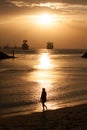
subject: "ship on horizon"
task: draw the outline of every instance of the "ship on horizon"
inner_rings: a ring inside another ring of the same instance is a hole
[[[28,43],[27,45],[27,40],[23,40],[22,49],[24,50],[28,50],[29,48]]]
[[[53,49],[53,42],[48,42],[47,45],[47,49]]]

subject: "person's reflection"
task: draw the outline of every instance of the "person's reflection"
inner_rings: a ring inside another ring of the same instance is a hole
[[[43,110],[44,112],[45,108],[47,109],[47,106],[45,104],[45,103],[47,99],[46,100],[47,94],[45,90],[45,88],[42,88],[41,98],[40,99],[42,103]]]
[[[44,110],[41,114],[40,120],[41,124],[41,130],[44,130],[49,129],[48,126],[48,120],[45,112]]]

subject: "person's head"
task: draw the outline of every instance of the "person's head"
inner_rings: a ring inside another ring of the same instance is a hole
[[[42,88],[42,91],[45,92],[45,88]]]

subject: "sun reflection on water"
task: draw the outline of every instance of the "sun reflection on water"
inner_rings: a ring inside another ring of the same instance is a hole
[[[33,82],[33,90],[32,90],[34,94],[33,101],[35,97],[35,101],[36,99],[38,103],[39,102],[40,96],[42,89],[43,88],[45,88],[47,92],[47,101],[46,103],[48,107],[48,109],[51,109],[52,106],[52,109],[56,109],[57,107],[54,101],[52,103],[52,96],[53,98],[55,93],[53,91],[53,87],[55,90],[54,86],[55,80],[56,79],[55,74],[57,72],[54,72],[54,64],[50,55],[50,53],[46,52],[44,53],[40,53],[40,55],[38,55],[38,60],[36,61],[38,61],[34,67],[36,68],[36,70],[31,72],[32,73],[28,73],[27,78],[26,78],[28,82]],[[36,109],[39,111],[43,108],[42,107],[40,103],[40,107],[38,107],[39,103],[38,104]]]
[[[38,66],[39,69],[50,69],[52,66],[51,61],[49,57],[48,53],[42,53],[40,56],[39,62],[40,60],[40,62]]]

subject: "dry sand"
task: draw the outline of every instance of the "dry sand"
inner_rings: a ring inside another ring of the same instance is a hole
[[[28,115],[24,115],[11,117],[7,118],[0,118],[0,130],[87,130],[87,104],[82,104],[84,105],[73,106],[75,107],[70,107],[54,110],[48,110],[43,112],[39,112]]]

